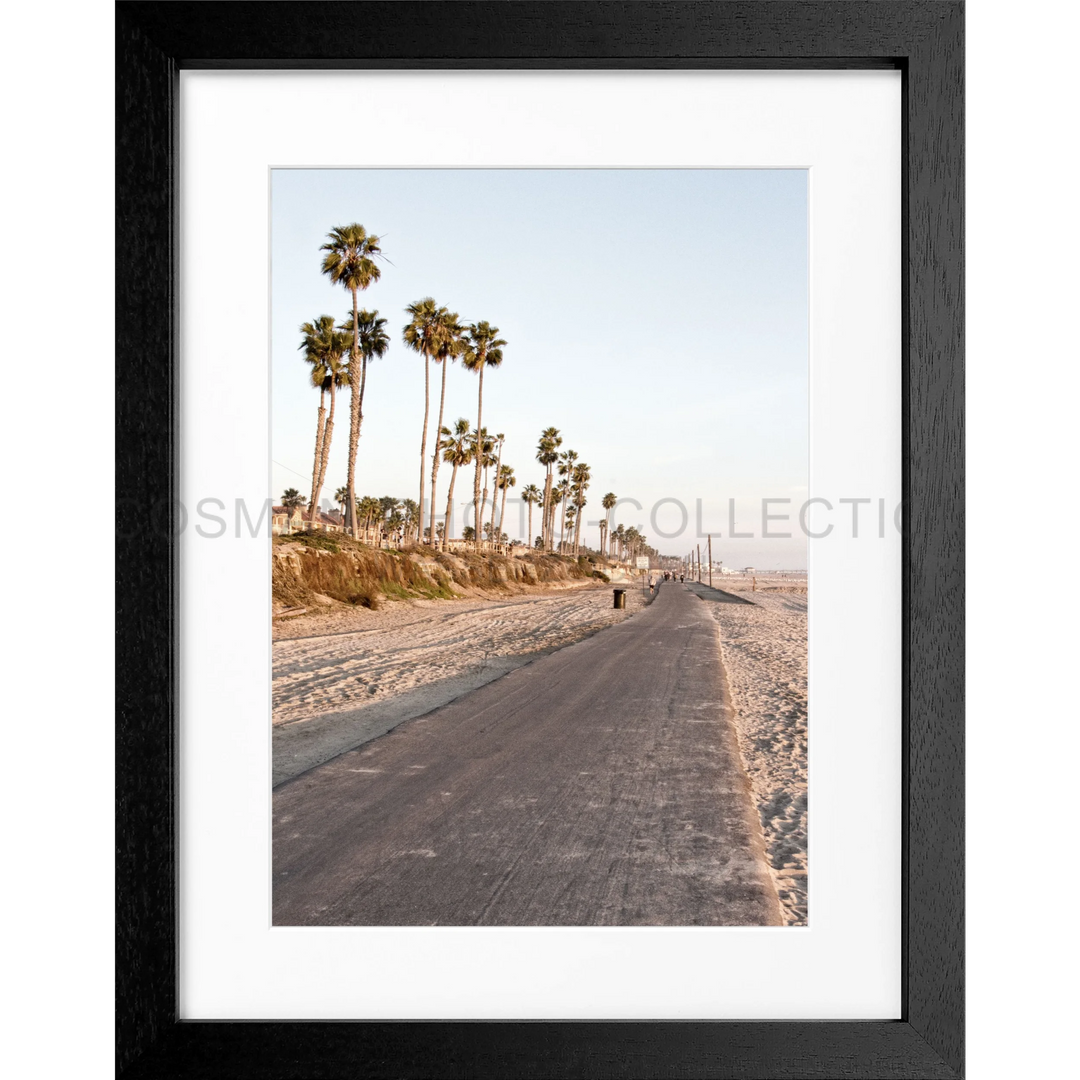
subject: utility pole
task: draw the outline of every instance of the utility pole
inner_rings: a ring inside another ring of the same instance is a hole
[[[708,564],[709,562],[708,570],[709,586],[712,587],[712,568],[711,545],[711,533],[708,537]]]

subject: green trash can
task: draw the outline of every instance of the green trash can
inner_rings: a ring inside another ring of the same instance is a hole
[[[625,609],[626,605],[626,590],[621,588],[616,588],[614,591],[614,603],[613,605],[615,609]]]

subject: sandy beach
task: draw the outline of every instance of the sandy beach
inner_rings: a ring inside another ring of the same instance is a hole
[[[640,588],[628,587],[626,610],[614,610],[611,585],[594,586],[590,584],[487,599],[401,601],[390,603],[376,611],[342,609],[335,613],[278,621],[274,627],[273,662],[273,784],[277,784],[477,688],[545,654],[579,640],[640,610],[646,602]]]
[[[755,592],[750,578],[715,575],[714,585],[752,603],[713,603],[709,605],[719,625],[722,656],[736,710],[735,722],[743,757],[758,807],[772,869],[788,926],[807,923],[807,595],[805,578],[757,576]]]
[[[456,699],[528,663],[633,615],[648,602],[639,588],[629,587],[625,612],[612,607],[612,586],[588,584],[538,590],[528,594],[454,600],[411,600],[390,603],[376,611],[348,609],[278,621],[274,626],[273,723],[273,781],[276,785]],[[714,577],[715,586],[748,603],[718,602],[721,595],[693,585],[717,622],[719,647],[734,707],[737,739],[762,825],[769,862],[787,925],[807,924],[807,579],[758,575],[756,582],[740,576]]]

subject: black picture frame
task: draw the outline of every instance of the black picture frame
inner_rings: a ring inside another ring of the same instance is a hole
[[[755,2],[319,2],[119,2],[116,7],[117,267],[117,370],[141,369],[152,355],[156,378],[119,381],[117,389],[117,792],[116,871],[117,1073],[134,1078],[549,1077],[947,1078],[963,1072],[963,191],[964,5],[950,0],[763,0]],[[179,1022],[177,1016],[176,678],[176,541],[169,510],[148,519],[144,508],[175,506],[177,327],[176,102],[181,68],[894,68],[902,72],[903,358],[903,814],[902,1019],[881,1021],[521,1022]]]

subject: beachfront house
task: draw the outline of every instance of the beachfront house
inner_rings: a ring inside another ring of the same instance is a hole
[[[289,509],[283,506],[274,506],[272,517],[272,534],[277,535],[286,535],[307,531],[317,531],[331,533],[344,533],[344,527],[340,512],[336,510],[328,512],[318,511],[315,522],[308,522],[306,509],[302,508]]]
[[[303,530],[303,514],[300,508],[289,508],[282,506],[274,506],[272,512],[272,534],[277,535],[285,535]]]

